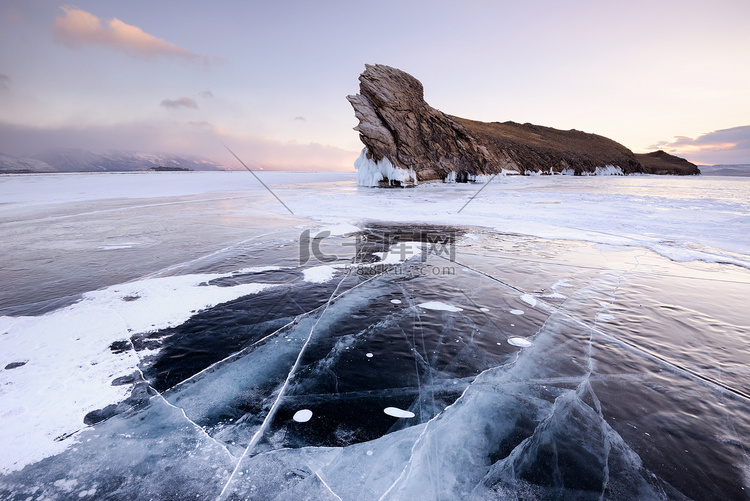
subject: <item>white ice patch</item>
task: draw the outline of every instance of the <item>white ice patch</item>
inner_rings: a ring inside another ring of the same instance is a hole
[[[113,250],[128,249],[141,244],[137,243],[121,243],[119,244],[115,244],[100,246],[96,248],[99,250]]]
[[[525,338],[517,337],[512,337],[507,340],[508,344],[514,346],[523,348],[527,348],[532,346],[532,342]]]
[[[332,279],[336,271],[332,266],[323,265],[323,266],[314,267],[303,270],[304,280],[311,283],[324,283]]]
[[[564,287],[568,288],[573,287],[573,286],[568,283],[568,279],[562,279],[560,280],[559,280],[554,284],[551,287],[552,290],[556,290],[557,288]]]
[[[390,264],[398,264],[414,257],[421,257],[423,250],[423,243],[421,242],[403,241],[392,245],[388,251],[380,254],[380,262],[372,263],[373,265]]]
[[[67,493],[70,493],[76,486],[78,482],[76,479],[61,479],[54,482],[54,485],[62,490]]]
[[[490,310],[489,308],[483,307],[479,309],[481,310],[479,311],[485,312],[489,312]]]
[[[416,417],[414,413],[409,411],[394,407],[388,407],[384,409],[384,413],[390,416],[398,418],[411,418]]]
[[[594,172],[582,172],[582,176],[624,176],[622,169],[618,166],[611,165],[607,165],[603,167],[596,167]]]
[[[303,409],[296,412],[293,417],[293,420],[297,422],[304,423],[310,421],[313,415],[312,411],[308,409]]]
[[[610,314],[600,313],[596,315],[597,320],[602,320],[607,321],[615,319],[615,316]]]
[[[113,286],[84,294],[82,302],[36,317],[0,317],[4,334],[0,336],[0,368],[23,359],[29,362],[17,369],[0,371],[0,441],[3,451],[0,455],[0,474],[5,474],[65,450],[74,440],[54,441],[58,437],[73,433],[82,428],[84,416],[89,412],[123,400],[131,395],[128,385],[111,386],[112,378],[136,372],[140,359],[132,349],[115,355],[109,347],[113,342],[128,339],[135,333],[155,331],[183,323],[198,311],[276,286],[268,284],[245,284],[229,287],[204,285],[209,281],[232,274],[207,274],[153,278]]]
[[[373,353],[368,353],[367,352],[366,357],[371,358],[374,356]]]
[[[319,232],[329,231],[331,236],[341,236],[354,233],[358,233],[362,230],[358,227],[347,223],[343,223],[332,226],[327,226],[320,229]]]
[[[480,184],[485,184],[491,180],[496,175],[492,174],[482,174],[474,175],[468,174],[468,181],[473,183]],[[444,181],[446,183],[456,183],[457,177],[457,171],[450,171],[447,175]],[[506,171],[503,170],[501,173],[497,174],[498,175],[504,176]]]
[[[402,301],[398,299],[391,299],[390,302],[394,304],[402,304]]]
[[[268,271],[277,271],[283,269],[278,266],[263,266],[261,267],[252,267],[244,268],[237,270],[233,272],[234,275],[249,274],[254,274],[263,272]]]
[[[511,312],[510,313],[514,315],[523,315],[525,311],[517,309],[513,309],[509,311]]]
[[[527,303],[529,306],[534,307],[537,305],[537,300],[532,296],[528,294],[523,294],[520,298],[523,302]]]
[[[390,181],[399,181],[402,186],[409,185],[416,185],[416,174],[413,169],[402,169],[394,166],[389,159],[384,157],[379,163],[366,157],[367,148],[363,148],[360,156],[355,162],[354,166],[357,171],[357,184],[360,186],[373,187],[377,187],[380,181],[387,179]]]
[[[567,168],[565,169],[564,169],[558,173],[552,173],[555,175],[575,176],[575,170],[571,168]]]
[[[419,304],[418,306],[425,309],[434,310],[440,310],[445,311],[456,312],[463,311],[463,309],[455,306],[440,302],[434,301],[430,301],[432,302],[427,302]]]

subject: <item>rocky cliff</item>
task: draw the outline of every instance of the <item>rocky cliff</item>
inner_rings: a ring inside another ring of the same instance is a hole
[[[697,175],[701,174],[700,169],[694,164],[685,159],[667,153],[661,150],[645,154],[636,154],[636,157],[644,167],[644,172],[650,174],[692,175]]]
[[[366,65],[366,69],[360,76],[360,94],[346,97],[352,105],[359,123],[356,128],[365,147],[357,165],[360,184],[375,186],[408,186],[428,181],[449,180],[463,181],[504,171],[519,174],[543,173],[592,174],[604,171],[626,174],[643,171],[643,167],[629,149],[605,137],[574,130],[566,131],[528,124],[506,123],[485,123],[451,116],[431,107],[424,101],[423,86],[416,78],[400,70],[384,65]]]

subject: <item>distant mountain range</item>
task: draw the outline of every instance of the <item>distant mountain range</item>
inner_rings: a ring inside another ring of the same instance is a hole
[[[43,173],[66,172],[120,172],[154,170],[160,171],[181,170],[192,170],[209,171],[224,170],[221,164],[204,158],[193,156],[183,156],[164,154],[150,154],[114,151],[105,153],[96,153],[86,150],[62,148],[45,150],[30,157],[18,157],[0,153],[0,173]]]
[[[206,171],[229,170],[220,163],[201,157],[185,155],[153,154],[114,151],[100,154],[80,149],[60,148],[45,150],[30,157],[21,157],[0,153],[0,174],[21,173],[101,172],[158,171]],[[731,176],[750,177],[750,164],[720,164],[718,165],[699,165],[700,173],[707,176]]]
[[[703,165],[699,166],[701,173],[708,176],[729,176],[750,177],[750,164],[720,164],[709,166]]]

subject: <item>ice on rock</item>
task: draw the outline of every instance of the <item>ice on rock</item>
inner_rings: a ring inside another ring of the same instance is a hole
[[[622,170],[619,166],[607,165],[603,167],[597,166],[594,172],[582,172],[582,175],[587,176],[623,176],[624,174]]]
[[[357,172],[357,184],[361,186],[370,187],[377,187],[381,181],[388,179],[391,184],[395,181],[404,186],[409,185],[413,185],[417,183],[417,176],[413,169],[402,169],[394,166],[389,159],[384,157],[381,161],[377,162],[366,157],[367,149],[364,147],[361,153],[354,165]]]

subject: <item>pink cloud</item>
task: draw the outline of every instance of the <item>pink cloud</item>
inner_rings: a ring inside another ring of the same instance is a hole
[[[351,171],[359,152],[317,143],[301,143],[264,138],[229,130],[204,122],[183,122],[163,120],[152,120],[104,126],[98,125],[44,128],[16,125],[0,121],[0,152],[20,156],[28,156],[47,148],[77,148],[100,152],[112,150],[152,153],[168,153],[180,155],[195,155],[208,158],[236,170],[245,170],[221,143],[226,144],[252,169],[309,171],[314,170],[328,171],[332,170]]]
[[[731,128],[718,130],[703,134],[695,138],[683,136],[678,136],[666,141],[660,141],[647,149],[662,149],[669,153],[684,157],[691,161],[701,164],[741,164],[750,163],[750,124]]]
[[[103,22],[99,17],[86,11],[68,6],[61,6],[66,15],[56,18],[53,28],[53,33],[57,41],[69,47],[78,47],[88,45],[100,45],[123,51],[138,56],[146,57],[165,56],[207,62],[220,60],[215,57],[202,56],[145,32],[140,28],[126,23],[116,18],[111,19]]]

